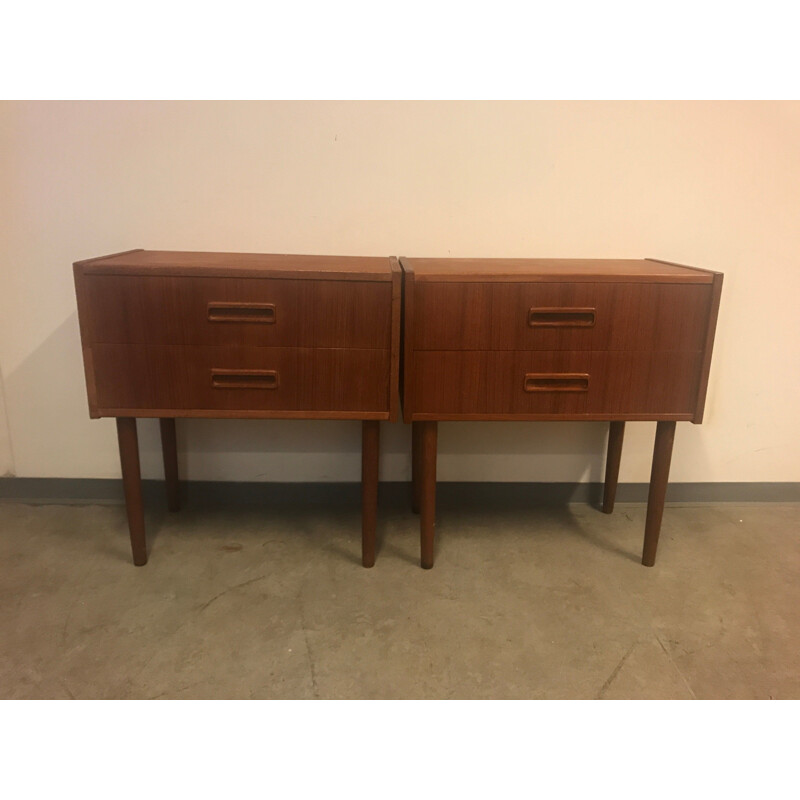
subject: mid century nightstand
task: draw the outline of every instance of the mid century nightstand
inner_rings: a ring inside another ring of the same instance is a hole
[[[153,251],[136,250],[75,263],[74,270],[90,417],[116,417],[124,486],[134,563],[141,566],[147,562],[136,421],[137,416],[160,418],[169,509],[178,509],[178,476],[175,419],[179,417],[314,419],[362,420],[362,562],[367,567],[374,564],[380,421],[396,419],[401,300],[401,272],[396,259],[382,258]]]
[[[655,563],[676,421],[702,422],[723,274],[652,260],[434,259],[401,258],[404,278],[403,409],[405,421],[412,423],[412,462],[415,510],[421,510],[421,563],[426,569],[433,566],[434,546],[437,422],[447,420],[607,420],[610,424],[603,508],[609,514],[614,508],[625,420],[657,420],[642,561],[648,567]]]

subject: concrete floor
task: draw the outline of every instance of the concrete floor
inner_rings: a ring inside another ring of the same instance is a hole
[[[360,516],[353,502],[340,503],[338,508],[189,508],[174,516],[155,509],[148,514],[151,562],[143,568],[132,567],[123,507],[0,504],[0,698],[800,698],[800,506],[771,504],[667,506],[656,568],[639,566],[645,507],[620,504],[610,517],[585,504],[550,509],[518,503],[505,507],[440,502],[436,567],[429,572],[418,568],[417,518],[400,502],[382,503],[379,521],[382,546],[374,569],[360,568]]]

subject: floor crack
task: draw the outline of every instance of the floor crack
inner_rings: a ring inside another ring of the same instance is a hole
[[[61,643],[62,648],[65,646],[67,638],[67,632],[68,626],[71,616],[74,603],[69,607],[62,630]]]
[[[201,684],[203,681],[196,681],[179,687],[175,689],[169,689],[148,698],[150,700],[155,700],[160,699],[168,695],[174,696],[181,692],[193,687]]]
[[[229,587],[225,589],[197,608],[197,612],[201,612],[208,608],[211,604],[226,594],[237,589],[241,588],[266,578],[266,574]]]
[[[314,660],[309,642],[306,622],[304,605],[302,601],[302,589],[298,596],[298,602],[300,614],[301,627],[305,645],[309,668],[313,694],[315,699],[320,699],[316,677]]]
[[[655,631],[651,629],[656,640],[675,669],[680,677],[686,688],[690,694],[692,699],[697,699],[695,694],[690,685],[675,661],[669,651]]]
[[[597,694],[596,699],[602,699],[605,694],[616,678],[625,662],[631,654],[638,643],[638,641],[634,641],[633,643],[627,651],[622,657],[609,676],[601,687]]]

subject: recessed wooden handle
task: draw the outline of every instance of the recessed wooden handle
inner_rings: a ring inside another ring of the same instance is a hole
[[[275,304],[224,302],[209,302],[207,311],[209,322],[245,322],[274,324],[276,320]]]
[[[277,370],[246,370],[212,369],[211,374],[212,388],[255,389],[277,389],[279,385],[279,376]]]
[[[527,373],[524,380],[524,391],[529,392],[586,392],[589,388],[589,374],[569,373],[559,373],[541,374]]]
[[[592,327],[595,323],[595,308],[539,308],[533,307],[529,309],[528,320],[528,325],[532,327]]]

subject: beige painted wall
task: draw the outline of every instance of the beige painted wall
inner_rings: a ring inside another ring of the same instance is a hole
[[[726,272],[705,425],[679,425],[672,474],[675,481],[799,481],[800,423],[800,103],[531,102],[527,103],[113,103],[0,103],[0,360],[17,475],[111,477],[119,474],[113,421],[88,419],[70,265],[77,259],[133,248],[368,254],[584,257],[658,257]],[[271,480],[356,480],[359,471],[357,423],[187,421],[181,428],[184,468],[192,478]],[[450,423],[440,426],[440,478],[447,480],[599,480],[605,429],[603,424]],[[654,424],[629,424],[621,480],[647,481]],[[409,475],[409,428],[384,425],[383,480],[403,480]],[[159,475],[156,423],[141,422],[144,474]]]
[[[2,377],[2,372],[0,369],[0,477],[12,476],[14,473],[13,456],[11,446],[10,435],[8,429],[5,401]]]

